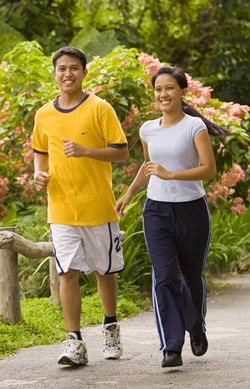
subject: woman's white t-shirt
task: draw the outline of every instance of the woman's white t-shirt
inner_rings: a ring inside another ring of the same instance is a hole
[[[140,137],[148,146],[148,151],[150,160],[159,164],[169,171],[180,171],[194,168],[200,165],[200,161],[198,153],[194,143],[195,137],[202,131],[207,129],[202,119],[185,114],[182,120],[175,125],[169,128],[164,128],[160,126],[161,118],[145,122],[140,129]],[[153,175],[150,178],[147,191],[148,198],[158,201],[175,202],[182,202],[195,200],[201,198],[206,194],[201,180],[195,181],[171,180],[164,180]]]

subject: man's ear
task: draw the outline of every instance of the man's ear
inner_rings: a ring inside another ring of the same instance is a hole
[[[88,72],[87,68],[86,67],[83,73],[84,73],[84,78],[87,76]]]

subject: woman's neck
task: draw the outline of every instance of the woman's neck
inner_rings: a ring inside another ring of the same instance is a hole
[[[168,128],[173,126],[183,119],[183,118],[185,115],[182,111],[181,112],[173,113],[164,113],[163,111],[163,117],[161,120],[161,124],[160,122],[161,127]]]

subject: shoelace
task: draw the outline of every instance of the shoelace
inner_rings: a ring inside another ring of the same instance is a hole
[[[112,331],[108,330],[105,330],[105,342],[106,346],[110,347],[112,346],[116,346],[118,338],[118,331],[120,330],[116,329]]]
[[[80,344],[78,342],[80,341],[76,340],[70,339],[67,341],[66,340],[66,345],[65,349],[68,353],[68,351],[74,352],[80,348]]]

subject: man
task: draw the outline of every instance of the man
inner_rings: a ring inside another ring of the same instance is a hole
[[[116,306],[117,294],[116,273],[122,271],[124,267],[118,218],[114,210],[115,202],[111,183],[112,175],[111,162],[119,162],[126,161],[128,157],[127,141],[114,110],[107,102],[94,95],[86,93],[82,88],[82,82],[87,74],[85,54],[80,50],[70,46],[59,49],[53,57],[54,75],[60,90],[60,95],[42,107],[36,114],[32,145],[35,153],[34,166],[35,166],[34,181],[38,191],[48,191],[48,217],[58,273],[60,277],[60,296],[65,321],[68,333],[64,352],[59,358],[58,363],[65,365],[85,365],[88,361],[87,350],[80,333],[81,298],[79,283],[79,274],[81,270],[88,274],[95,271],[98,288],[103,304],[105,314],[103,323],[104,347],[103,354],[105,358],[116,359],[122,355],[122,347],[120,339],[120,328],[116,318]]]

